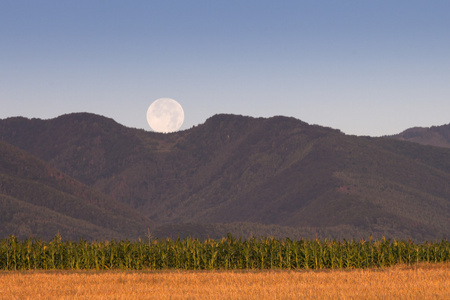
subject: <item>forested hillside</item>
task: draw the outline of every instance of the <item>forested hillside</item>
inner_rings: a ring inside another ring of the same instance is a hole
[[[334,129],[309,124],[288,117],[256,118],[233,115],[215,115],[202,124],[187,130],[169,134],[162,134],[124,127],[111,119],[87,113],[65,115],[51,120],[16,118],[0,120],[0,139],[22,149],[11,152],[35,156],[50,167],[115,204],[125,206],[130,216],[136,213],[139,217],[132,217],[135,227],[121,231],[131,237],[150,228],[155,236],[180,236],[219,237],[231,232],[235,235],[269,235],[283,237],[314,237],[357,238],[369,236],[424,239],[438,239],[450,236],[450,149],[426,146],[392,139],[349,136]],[[13,170],[4,168],[4,176],[15,176],[19,179],[29,176],[27,172],[14,175]],[[117,232],[119,228],[99,220],[96,225]],[[44,196],[42,206],[52,209],[55,204]],[[2,190],[3,197],[15,196]],[[8,225],[12,232],[18,225]]]

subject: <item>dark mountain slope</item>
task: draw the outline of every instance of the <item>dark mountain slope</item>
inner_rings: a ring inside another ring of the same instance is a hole
[[[0,228],[0,237],[5,238],[14,233],[18,238],[38,237],[47,240],[51,240],[58,232],[64,238],[76,240],[82,237],[89,240],[97,240],[117,238],[123,238],[128,235],[122,234],[102,226],[97,226],[90,222],[83,220],[71,217],[48,208],[39,206],[0,193],[0,205],[1,209]]]
[[[51,120],[27,119],[19,117],[2,120],[3,124],[1,134],[4,140],[31,153],[63,171],[70,170],[70,175],[87,184],[91,184],[100,178],[109,176],[117,172],[120,167],[128,162],[126,160],[131,154],[136,152],[139,140],[134,134],[130,134],[128,129],[110,119],[87,113],[75,113],[77,114],[64,115]]]
[[[175,146],[192,154],[192,161],[197,161],[191,168],[192,174],[185,183],[188,188],[164,202],[168,209],[179,206],[179,221],[187,221],[188,217],[207,222],[214,220],[222,222],[239,221],[247,221],[247,214],[262,216],[256,209],[266,209],[268,204],[272,205],[286,193],[294,193],[298,186],[295,176],[279,180],[280,175],[290,170],[295,162],[302,160],[311,150],[317,139],[328,134],[340,134],[339,132],[323,128],[310,126],[297,120],[288,118],[256,119],[245,117],[225,115],[212,117]],[[260,192],[267,187],[271,193],[263,192],[264,198],[256,199],[253,195]],[[290,188],[283,190],[280,184],[284,184]],[[233,206],[233,213],[226,213]],[[319,185],[323,182],[316,181],[314,185]],[[175,210],[169,217],[174,218]],[[273,221],[267,218],[266,223]],[[304,175],[299,173],[296,177]],[[240,212],[234,212],[235,208]],[[281,216],[277,210],[277,216]]]
[[[17,224],[18,219],[17,214],[27,216],[23,224],[29,224],[27,230],[21,230],[22,233],[28,232],[44,235],[49,235],[39,230],[39,226],[33,228],[30,224],[39,224],[47,228],[58,228],[56,224],[61,225],[59,231],[67,237],[95,237],[100,238],[105,235],[110,237],[114,236],[119,237],[144,235],[148,227],[153,223],[132,209],[97,191],[93,190],[23,151],[4,142],[0,142],[0,193],[2,197],[2,228],[7,228],[12,226],[7,220]],[[56,235],[57,231],[50,234]]]
[[[448,234],[450,212],[448,183],[450,179],[449,173],[409,158],[405,152],[401,155],[385,150],[391,141],[383,140],[370,140],[346,136],[331,131],[326,135],[310,139],[306,138],[295,146],[296,154],[277,156],[273,153],[247,149],[245,145],[241,146],[246,150],[235,150],[239,155],[233,156],[219,167],[217,174],[210,174],[209,179],[199,191],[181,196],[172,202],[172,206],[166,207],[181,223],[194,220],[207,223],[251,222],[296,227],[318,227],[351,225],[363,231],[389,235],[395,232],[417,237],[430,237],[439,231],[439,235]],[[259,160],[254,157],[266,153],[271,160]],[[283,149],[284,144],[280,140],[275,149]],[[292,137],[285,140],[286,143],[294,141]],[[447,150],[446,154],[447,162],[450,157]]]
[[[175,142],[172,135],[168,135],[127,128],[108,118],[86,113],[75,113],[48,120],[28,119],[18,117],[5,119],[0,121],[0,138],[42,159],[52,166],[83,183],[102,191],[125,203],[136,206],[159,196],[159,190],[171,190],[171,181],[174,176],[172,159],[167,155],[171,150]]]
[[[176,232],[185,233],[187,227],[204,235],[212,236],[230,229],[235,232],[278,231],[281,235],[291,231],[300,234],[341,237],[366,236],[370,235],[403,238],[432,239],[450,236],[450,150],[403,142],[391,139],[348,136],[337,130],[307,124],[296,119],[283,117],[255,118],[231,115],[215,115],[203,124],[185,131],[169,134],[159,134],[124,127],[107,118],[88,114],[72,114],[49,120],[6,119],[0,121],[0,137],[45,160],[54,167],[125,204],[137,208],[151,219],[164,225],[155,231],[164,234]]]
[[[450,124],[439,126],[433,126],[428,128],[424,127],[416,127],[408,129],[399,134],[391,136],[389,137],[396,139],[404,141],[408,141],[417,143],[425,145],[429,145],[433,146],[440,147],[450,148]]]

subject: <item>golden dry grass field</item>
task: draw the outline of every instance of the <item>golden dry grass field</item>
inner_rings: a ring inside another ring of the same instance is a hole
[[[440,264],[423,264],[411,266],[398,266],[382,269],[370,269],[306,271],[161,271],[53,271],[0,271],[0,299],[7,299],[299,299],[433,299],[450,299],[450,262]]]

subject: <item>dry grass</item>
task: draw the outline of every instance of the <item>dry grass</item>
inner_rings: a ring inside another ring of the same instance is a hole
[[[6,271],[0,272],[0,299],[7,299],[197,299],[290,299],[302,298],[319,299],[351,299],[355,298],[374,299],[450,299],[450,263],[442,264],[422,264],[410,267],[400,266],[384,269],[324,271],[229,271],[165,271],[159,272],[137,271],[104,271],[100,272],[90,271],[34,271],[18,272]]]

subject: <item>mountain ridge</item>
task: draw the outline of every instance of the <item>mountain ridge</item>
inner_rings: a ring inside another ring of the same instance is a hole
[[[428,127],[416,127],[410,128],[398,134],[390,136],[388,137],[404,141],[408,141],[431,146],[450,148],[450,123],[445,125]]]
[[[173,235],[177,232],[185,233],[184,228],[192,228],[191,236],[218,236],[228,229],[245,234],[271,232],[287,233],[348,238],[352,235],[366,236],[370,235],[402,238],[431,239],[450,235],[450,191],[447,183],[450,179],[450,150],[399,141],[389,137],[378,138],[349,136],[335,129],[312,125],[290,117],[256,118],[226,114],[212,116],[203,123],[188,130],[167,134],[163,134],[125,127],[108,118],[86,113],[65,115],[51,120],[33,120],[18,118],[0,119],[0,139],[19,147],[44,161],[50,166],[138,212],[160,226],[151,228],[156,234]]]

